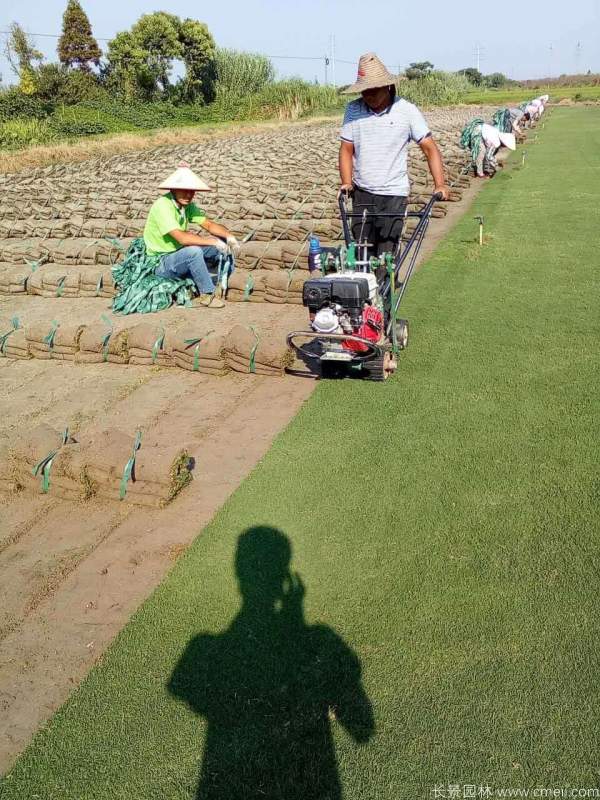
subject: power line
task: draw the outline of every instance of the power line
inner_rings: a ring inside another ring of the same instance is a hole
[[[267,58],[279,60],[299,60],[322,61],[324,56],[319,56],[285,55],[266,55]],[[38,33],[28,33],[27,36],[37,37],[41,37],[58,39],[62,38],[62,34]],[[108,42],[113,41],[110,38],[94,36],[97,41]],[[335,60],[339,63],[355,64],[357,62],[351,61],[345,61],[338,59]],[[10,31],[1,30],[0,34],[7,36],[10,36]]]

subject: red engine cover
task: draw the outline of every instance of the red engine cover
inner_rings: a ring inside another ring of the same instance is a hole
[[[372,306],[366,306],[362,314],[362,323],[355,332],[355,335],[368,341],[377,342],[380,340],[383,327],[383,313],[378,309]],[[356,352],[365,352],[369,349],[367,345],[362,343],[351,341],[343,341],[343,348]]]

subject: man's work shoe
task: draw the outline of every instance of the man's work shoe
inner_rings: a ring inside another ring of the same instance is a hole
[[[192,303],[193,306],[200,306],[210,308],[221,308],[225,307],[225,302],[217,297],[213,294],[201,294],[193,300]]]

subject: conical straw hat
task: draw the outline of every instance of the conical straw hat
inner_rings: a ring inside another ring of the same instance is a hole
[[[514,151],[516,148],[516,140],[514,134],[501,132],[499,134],[499,138],[502,144],[509,149]]]
[[[191,170],[189,163],[183,161],[179,163],[178,168],[161,183],[159,189],[180,189],[198,191],[210,191],[208,184],[204,181]]]
[[[350,94],[359,93],[369,89],[388,86],[394,84],[397,78],[389,72],[381,60],[373,53],[368,53],[361,56],[359,60],[357,76],[357,81],[342,92],[344,94]]]

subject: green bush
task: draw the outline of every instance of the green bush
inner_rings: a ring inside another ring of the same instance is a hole
[[[0,90],[0,123],[19,118],[30,118],[40,120],[45,118],[52,113],[55,103],[48,100],[43,99],[35,95],[28,95],[23,93],[16,88],[8,88],[10,89]]]
[[[57,135],[69,138],[71,137],[95,135],[109,132],[109,128],[101,121],[69,119],[62,117],[55,117],[50,119],[49,125]]]
[[[7,149],[18,149],[27,147],[32,145],[47,144],[55,139],[56,135],[49,124],[44,120],[25,118],[16,118],[4,122],[0,122],[0,147]]]
[[[108,96],[98,79],[94,74],[77,69],[70,69],[64,66],[52,63],[42,65],[35,70],[34,77],[37,96],[44,100],[59,104],[73,105],[85,100],[100,99]]]
[[[88,101],[81,103],[78,107],[108,114],[124,123],[132,128],[148,129],[191,124],[199,121],[203,107],[194,105],[186,106],[176,106],[170,103],[159,102],[155,103],[128,103],[114,100]]]

